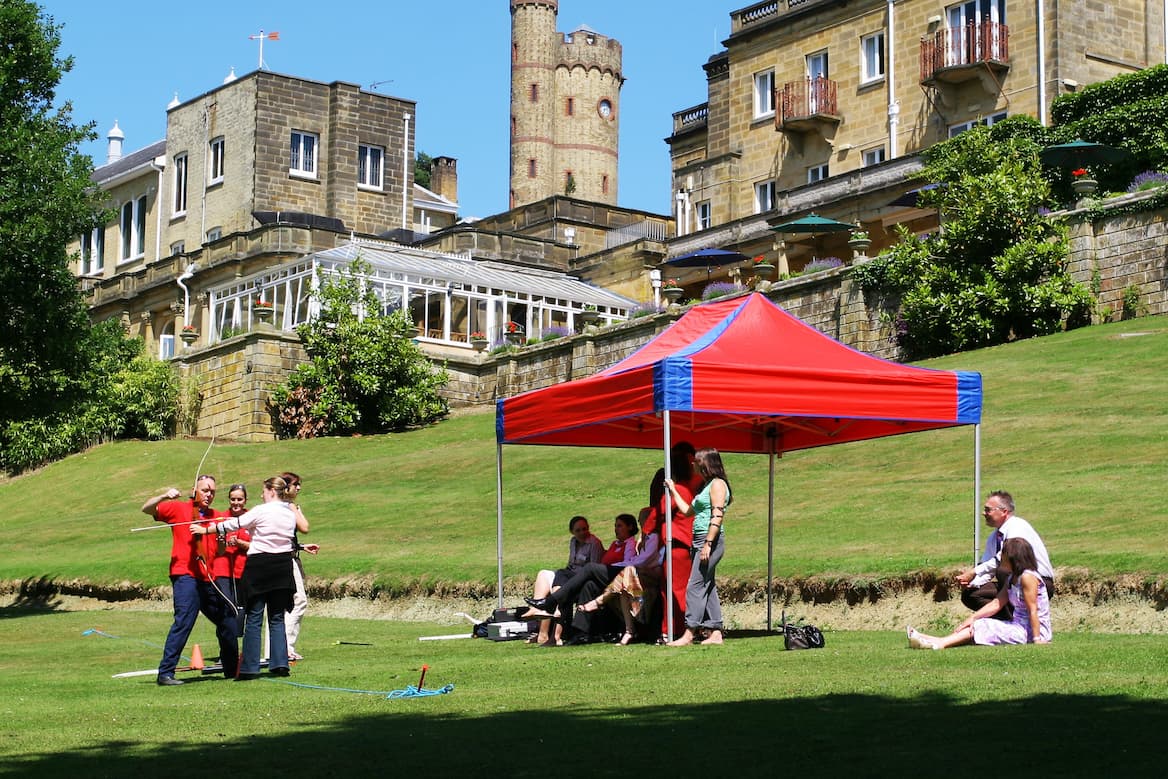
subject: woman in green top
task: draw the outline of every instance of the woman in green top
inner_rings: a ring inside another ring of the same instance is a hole
[[[695,466],[706,483],[689,504],[670,478],[665,481],[677,510],[694,517],[692,555],[694,561],[686,591],[686,631],[677,639],[669,643],[670,647],[692,644],[698,630],[706,630],[709,634],[701,644],[719,644],[723,643],[722,616],[715,578],[715,569],[723,555],[724,548],[722,527],[725,510],[732,500],[730,487],[719,452],[712,448],[698,450],[695,456]]]

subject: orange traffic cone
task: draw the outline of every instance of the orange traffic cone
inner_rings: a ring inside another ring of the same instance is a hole
[[[196,643],[193,647],[190,665],[192,670],[200,670],[204,669],[204,661],[200,646]]]

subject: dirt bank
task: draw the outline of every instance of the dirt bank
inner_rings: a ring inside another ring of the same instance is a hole
[[[772,616],[776,624],[784,607],[790,619],[801,617],[828,630],[901,630],[907,623],[933,630],[947,630],[968,615],[961,603],[943,583],[911,577],[899,581],[830,583],[820,580],[778,582]],[[1141,578],[1098,580],[1068,574],[1051,606],[1055,630],[1168,635],[1168,607],[1164,585]],[[467,586],[472,592],[424,592],[386,596],[350,581],[343,584],[314,582],[310,589],[310,615],[346,618],[429,622],[444,625],[470,626],[460,612],[479,620],[488,618],[496,603],[490,588]],[[25,607],[82,610],[128,609],[166,612],[171,608],[168,588],[147,590],[127,584],[119,588],[96,588],[83,583],[11,582],[0,585],[0,608]],[[730,581],[725,588],[724,611],[730,629],[761,629],[766,627],[767,613],[764,593],[749,583]],[[505,596],[506,606],[522,605],[522,590]]]

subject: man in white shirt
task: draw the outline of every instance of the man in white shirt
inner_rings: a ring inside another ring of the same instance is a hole
[[[988,496],[983,508],[986,525],[993,529],[986,541],[985,549],[980,562],[972,568],[964,570],[955,578],[962,588],[962,602],[969,608],[975,611],[995,598],[1006,579],[1005,574],[999,575],[998,568],[1002,545],[1007,538],[1021,537],[1028,541],[1033,549],[1038,566],[1038,574],[1044,579],[1049,597],[1054,595],[1054,571],[1045,545],[1031,524],[1024,519],[1014,515],[1015,505],[1011,495],[1004,491],[994,491]],[[1008,620],[1012,618],[1011,610],[1008,606],[995,616]]]

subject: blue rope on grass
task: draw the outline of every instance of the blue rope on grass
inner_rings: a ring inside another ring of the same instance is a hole
[[[82,632],[81,636],[97,635],[113,639],[123,639],[124,637],[113,635],[96,628],[91,628]],[[144,639],[133,639],[153,648],[164,649],[163,645]],[[189,660],[189,658],[183,656],[183,659]]]
[[[454,690],[454,684],[448,684],[441,688],[420,690],[413,685],[409,685],[404,689],[386,692],[322,686],[269,678],[264,677],[266,681],[308,689],[343,692],[382,696],[388,699],[399,698],[425,697],[448,694]]]

